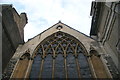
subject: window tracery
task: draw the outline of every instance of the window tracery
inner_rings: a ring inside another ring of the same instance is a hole
[[[90,78],[91,76],[91,74],[88,63],[86,58],[88,58],[83,54],[85,54],[82,47],[81,46],[80,42],[77,39],[70,35],[66,33],[60,32],[60,31],[56,33],[55,33],[48,37],[40,43],[40,47],[38,49],[36,57],[34,58],[30,75],[30,77],[43,78],[79,78],[81,77],[86,78]],[[37,72],[38,73],[34,72],[37,71],[33,69],[38,68],[39,65],[39,69],[36,70],[40,72],[39,73]],[[43,57],[42,59],[38,54],[38,53]],[[39,63],[37,64],[36,64],[36,60]],[[37,58],[41,58],[41,59],[35,59]],[[86,75],[90,74],[89,75],[89,76]],[[84,70],[79,70],[82,69]],[[36,77],[35,74],[37,75]],[[36,65],[36,67],[34,66]],[[33,73],[34,75],[32,75]],[[41,47],[42,46],[44,47]],[[84,55],[81,55],[82,54]],[[38,56],[40,57],[37,57]]]

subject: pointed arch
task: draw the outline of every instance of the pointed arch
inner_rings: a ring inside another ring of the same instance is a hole
[[[16,67],[12,76],[12,78],[21,78],[25,77],[26,73],[29,63],[30,57],[30,53],[27,52],[23,54],[20,58],[17,64],[17,67]]]
[[[45,55],[49,54],[53,54],[53,52],[54,52],[51,44],[49,45],[48,46],[45,51]]]
[[[59,45],[55,48],[55,51],[57,54],[62,53],[60,54],[64,54],[64,49],[62,45],[61,44],[57,44]]]
[[[98,78],[108,78],[109,77],[107,71],[106,73],[105,67],[100,57],[99,53],[95,50],[92,49],[90,52],[91,57],[90,57],[95,71],[97,79]]]
[[[87,56],[89,54],[86,49],[85,47],[78,39],[71,35],[67,33],[61,31],[57,31],[59,32],[54,33],[46,38],[44,39],[42,39],[44,40],[40,42],[35,49],[33,53],[37,53],[36,52],[36,51],[39,47],[39,46],[41,43],[46,50],[46,47],[44,47],[45,44],[45,46],[52,44],[50,43],[54,43],[55,40],[57,42],[56,38],[57,39],[58,39],[58,35],[56,35],[62,33],[64,35],[60,38],[62,38],[62,41],[60,42],[66,41],[68,44],[70,41],[73,42],[74,41],[80,44],[80,46],[84,52],[85,55]],[[52,39],[48,44],[49,38]],[[69,40],[69,36],[70,38]],[[70,40],[72,39],[73,39],[73,40]],[[47,40],[47,44],[46,42]],[[33,55],[34,55],[35,54],[33,54]]]
[[[41,61],[39,68],[40,73],[36,72],[38,73],[37,76],[39,73],[39,78],[45,78],[45,76],[50,76],[46,78],[56,77],[71,78],[72,76],[79,77],[80,77],[79,65],[80,67],[77,55],[80,53],[82,53],[84,56],[88,54],[87,51],[84,46],[78,39],[73,36],[69,34],[64,32],[59,31],[55,33],[54,33],[46,38],[42,41],[37,46],[34,51],[34,55],[33,56],[40,51],[41,52],[42,50],[43,54],[40,56],[42,56]],[[62,76],[57,75],[57,73],[61,73],[65,75],[66,76],[60,75]],[[75,72],[77,74],[70,75],[71,72]],[[62,72],[57,71],[59,68]],[[46,73],[46,69],[47,70],[50,72],[48,72]],[[32,65],[34,65],[34,61],[35,62],[34,60]],[[50,65],[48,66],[47,67],[48,63]],[[79,47],[80,51],[78,49]],[[41,49],[39,49],[40,47]],[[59,64],[60,62],[60,66]],[[49,66],[49,68],[49,70],[48,69]],[[41,47],[42,45],[42,48]],[[72,68],[74,69],[71,69]]]
[[[69,43],[66,48],[66,52],[67,54],[72,53],[73,55],[74,51],[74,50],[70,43]]]

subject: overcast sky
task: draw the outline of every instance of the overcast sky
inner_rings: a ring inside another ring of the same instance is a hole
[[[20,15],[21,12],[23,12],[27,13],[28,21],[24,29],[24,37],[25,41],[26,41],[31,38],[35,36],[48,28],[55,24],[60,20],[64,23],[73,28],[87,35],[89,35],[90,31],[91,23],[91,19],[92,19],[90,15],[91,6],[91,2],[94,0],[2,0],[2,1],[0,0],[1,3],[8,4],[13,4],[13,6],[17,11]]]

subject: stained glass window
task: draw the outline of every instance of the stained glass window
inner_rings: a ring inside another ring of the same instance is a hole
[[[65,73],[64,62],[64,58],[62,54],[58,54],[55,60],[55,68],[54,72],[55,70],[54,77],[57,78],[65,78]]]
[[[41,78],[52,78],[52,58],[51,54],[48,54],[44,60],[43,67],[42,71],[40,72],[42,73]]]
[[[40,54],[39,54],[35,56],[32,67],[30,75],[30,78],[39,78],[40,70],[41,58]]]
[[[80,46],[81,44],[76,38],[66,33],[60,32],[58,32],[48,37],[39,44],[40,46],[44,46],[43,47],[39,47],[37,52],[40,54],[40,55],[38,55],[34,58],[30,75],[30,78],[34,77],[39,78],[91,78],[91,74],[87,60],[87,58],[84,54],[83,48]],[[41,55],[44,58],[41,58],[40,56]],[[77,55],[79,57],[74,57]],[[44,50],[44,54],[43,52]]]

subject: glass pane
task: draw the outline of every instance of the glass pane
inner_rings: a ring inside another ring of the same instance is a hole
[[[64,41],[62,44],[63,47],[66,47],[67,45],[68,44]]]
[[[71,46],[69,45],[66,52],[68,53],[66,54],[73,53],[73,50]]]
[[[44,50],[45,49],[48,47],[49,43],[46,42],[43,46],[44,46]]]
[[[58,32],[57,35],[58,38],[60,38],[64,35],[62,33]]]
[[[58,43],[56,42],[55,41],[52,45],[52,48],[56,49],[55,48],[57,47]]]
[[[60,34],[59,33],[58,38],[61,38],[63,36]]]
[[[79,54],[78,55],[78,60],[80,67],[80,71],[82,79],[83,78],[91,78],[91,75],[88,63],[86,57],[81,53]]]
[[[70,38],[67,38],[66,40],[69,44],[72,40]]]
[[[78,78],[77,65],[76,67],[75,56],[74,58],[73,54],[69,54],[67,57],[67,68],[68,74],[68,78]]]
[[[77,53],[81,53],[82,51],[81,47],[78,45],[77,49]]]
[[[75,40],[73,43],[73,40],[71,44],[74,48],[76,45]]]
[[[56,53],[61,54],[63,53],[63,51],[61,46],[60,45],[57,49]]]
[[[38,78],[40,73],[40,69],[41,59],[41,57],[39,53],[34,59],[32,66],[31,73],[30,74],[30,78]]]
[[[57,42],[60,43],[62,42],[62,39],[58,39]]]
[[[43,52],[42,48],[39,48],[38,53],[42,54]]]
[[[52,48],[50,47],[49,47],[46,52],[48,54],[52,54],[53,52]]]
[[[58,54],[55,60],[55,69],[54,78],[65,78],[64,65],[64,59],[62,54]]]
[[[48,54],[45,59],[44,62],[43,67],[42,76],[40,77],[45,78],[52,78],[52,56],[49,54]]]

